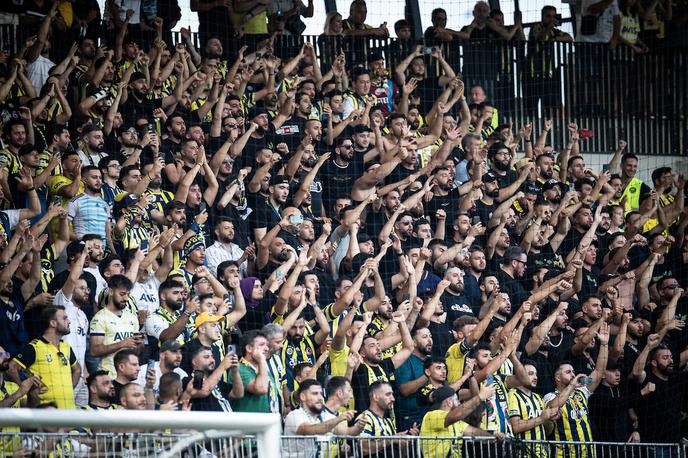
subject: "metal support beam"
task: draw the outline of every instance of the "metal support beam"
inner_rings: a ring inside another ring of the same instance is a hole
[[[407,19],[411,25],[414,34],[415,40],[422,40],[424,31],[423,31],[418,0],[406,0],[406,11]],[[395,24],[389,24],[391,28]]]
[[[491,10],[499,10],[500,8],[500,1],[498,0],[489,0],[488,2]]]
[[[324,0],[326,14],[331,12],[335,12],[337,11],[337,7],[336,0]]]

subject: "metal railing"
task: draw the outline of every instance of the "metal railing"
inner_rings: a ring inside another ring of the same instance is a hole
[[[581,443],[525,441],[510,439],[499,441],[486,437],[417,437],[405,436],[368,438],[345,436],[322,435],[318,436],[282,436],[281,444],[275,443],[271,445],[273,453],[281,453],[282,458],[486,458],[546,458],[560,456],[575,458],[683,458],[687,456],[688,449],[685,445],[673,444],[581,442]],[[129,432],[107,433],[78,430],[67,432],[40,432],[0,433],[0,456],[10,456],[19,449],[23,449],[37,457],[55,456],[112,458],[117,457],[206,457],[261,458],[266,455],[257,452],[254,437],[247,435],[210,432],[202,434],[159,432]]]
[[[332,436],[304,436],[292,437],[282,436],[282,458],[413,458],[485,458],[489,457],[500,458],[504,457],[517,458],[544,458],[562,456],[573,458],[674,458],[685,457],[687,449],[684,445],[671,444],[619,443],[587,442],[573,443],[550,441],[526,441],[511,439],[499,441],[486,437],[413,437],[405,436],[368,438],[366,437]]]
[[[422,46],[439,46],[452,68],[460,74],[469,88],[473,84],[481,84],[498,110],[500,123],[511,123],[517,127],[531,121],[540,127],[545,118],[553,119],[555,123],[551,143],[555,148],[563,148],[567,140],[566,124],[572,121],[594,132],[594,137],[580,143],[583,153],[604,153],[613,151],[619,138],[627,139],[629,152],[656,155],[688,155],[688,48],[657,49],[648,54],[637,55],[627,46],[611,51],[605,44],[480,41],[461,42],[455,41],[450,43],[424,42]],[[323,72],[327,71],[338,52],[345,52],[349,65],[366,64],[371,51],[380,51],[391,69],[415,47],[417,42],[392,39],[311,36],[276,36],[274,53],[284,59],[294,57],[304,42],[310,42],[316,47]],[[15,49],[21,32],[11,25],[0,26],[0,46],[4,49]],[[262,37],[246,37],[224,43],[225,50],[231,57],[242,44],[255,45]],[[425,56],[428,77],[437,76],[441,70],[436,60]],[[171,44],[181,41],[179,32],[172,32],[169,36]],[[198,35],[194,33],[191,39],[199,46]]]

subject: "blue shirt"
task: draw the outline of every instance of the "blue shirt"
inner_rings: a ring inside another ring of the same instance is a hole
[[[423,410],[419,408],[415,390],[410,396],[399,396],[398,400],[396,403],[398,412],[399,430],[404,430],[411,426],[415,422],[419,424],[422,422],[422,418]],[[396,381],[398,386],[419,378],[424,374],[423,361],[413,353],[395,372]]]

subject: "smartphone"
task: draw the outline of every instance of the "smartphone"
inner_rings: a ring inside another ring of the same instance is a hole
[[[206,211],[207,205],[205,201],[202,201],[199,206],[200,212]]]
[[[204,375],[205,375],[202,371],[196,370],[193,373],[193,378],[192,383],[193,388],[198,390],[202,389],[203,385]]]
[[[478,225],[476,224],[481,223],[481,220],[480,216],[477,215],[473,217],[471,221],[472,225]]]
[[[294,215],[290,215],[289,220],[290,224],[294,225],[298,225],[303,223],[304,219],[302,215],[300,214],[292,214]]]
[[[594,136],[594,131],[590,129],[582,129],[579,131],[579,135],[581,139],[593,138]]]
[[[227,347],[227,353],[232,354],[230,353],[236,354],[237,350],[236,345],[232,344],[229,344]]]
[[[434,47],[426,47],[423,49],[423,53],[426,55],[431,55],[434,51]]]
[[[580,380],[581,385],[588,386],[590,386],[593,382],[593,381],[592,377],[588,376],[584,376],[586,377],[581,377]]]

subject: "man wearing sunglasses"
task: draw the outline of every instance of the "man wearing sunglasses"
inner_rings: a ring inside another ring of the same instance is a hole
[[[70,321],[63,306],[47,306],[40,311],[39,322],[43,331],[41,337],[33,340],[17,354],[11,362],[7,375],[10,380],[18,384],[28,377],[39,376],[43,387],[38,391],[39,399],[39,404],[54,403],[58,409],[75,409],[74,388],[80,379],[81,375],[81,368],[74,352],[62,338],[70,333]]]

